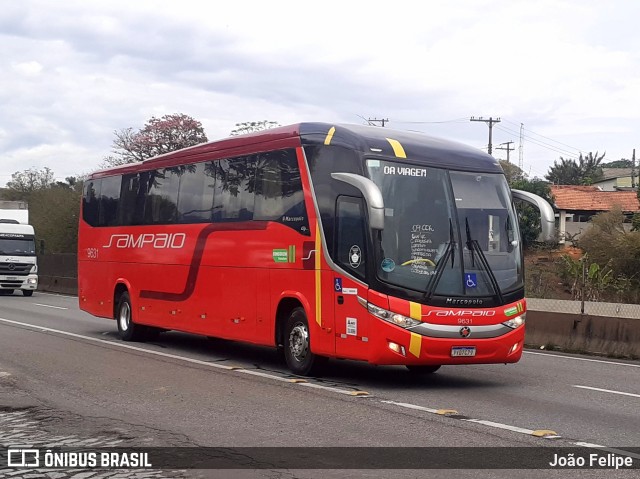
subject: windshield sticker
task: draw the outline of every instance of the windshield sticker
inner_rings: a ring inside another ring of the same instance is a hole
[[[350,265],[354,268],[358,268],[360,265],[362,256],[361,251],[359,246],[355,245],[354,245],[350,248],[349,255],[349,259]]]
[[[467,288],[476,288],[477,286],[477,277],[476,273],[465,273],[465,284]]]
[[[431,275],[435,274],[435,265],[437,253],[437,249],[433,243],[431,236],[436,231],[432,224],[415,224],[411,226],[410,246],[411,260],[402,264],[404,265],[411,265],[411,272],[416,274],[427,275]]]
[[[357,336],[357,318],[346,317],[346,334],[348,335]]]
[[[372,168],[376,168],[380,167],[380,161],[378,160],[370,160],[367,162],[367,166]]]
[[[382,260],[381,265],[381,269],[386,272],[392,272],[395,268],[395,263],[393,259],[389,258],[386,258]]]
[[[427,177],[427,168],[419,168],[400,166],[399,167],[386,165],[383,170],[385,175],[407,176],[420,177]]]

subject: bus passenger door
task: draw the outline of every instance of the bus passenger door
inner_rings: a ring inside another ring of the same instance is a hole
[[[334,272],[333,284],[334,294],[336,353],[337,357],[366,360],[368,356],[369,321],[367,311],[358,301],[358,296],[365,298],[369,297],[365,283],[367,258],[364,201],[360,198],[342,195],[337,198],[336,209],[335,242],[335,251],[334,258],[339,267],[345,270],[349,275]]]

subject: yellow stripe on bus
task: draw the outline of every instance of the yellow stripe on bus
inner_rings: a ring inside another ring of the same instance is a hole
[[[393,150],[396,157],[401,158],[406,158],[406,154],[404,149],[400,143],[400,142],[394,139],[386,138],[387,140],[390,144]]]
[[[321,314],[321,302],[322,298],[321,291],[321,239],[320,230],[318,222],[316,222],[315,251],[315,296],[316,306],[315,310],[316,314],[316,321],[318,325],[322,326]]]
[[[416,357],[420,357],[421,350],[422,336],[418,334],[411,332],[411,336],[409,348],[409,352]]]
[[[422,320],[422,309],[420,303],[410,302],[410,317],[413,319],[420,321]]]
[[[325,145],[330,145],[332,138],[335,132],[335,127],[331,127],[329,130],[324,142]]]

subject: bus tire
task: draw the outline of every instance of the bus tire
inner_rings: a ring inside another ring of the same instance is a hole
[[[406,367],[410,373],[417,375],[426,375],[435,373],[436,371],[440,369],[441,365],[407,365]]]
[[[120,338],[124,341],[138,341],[143,340],[146,332],[146,328],[133,322],[132,317],[132,308],[129,293],[125,291],[120,297],[119,300],[115,318],[117,323]]]
[[[23,295],[27,297],[31,297],[33,294],[33,290],[22,290]]]
[[[303,376],[308,376],[319,372],[320,368],[325,364],[326,358],[317,355],[311,352],[309,327],[306,315],[302,307],[298,307],[292,310],[286,322],[284,338],[284,354],[286,363],[289,369],[295,374]]]

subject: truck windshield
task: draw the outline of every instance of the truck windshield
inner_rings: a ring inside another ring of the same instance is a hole
[[[367,160],[368,175],[381,189],[385,205],[385,228],[382,232],[381,258],[377,258],[377,274],[381,280],[430,295],[455,296],[499,296],[503,292],[511,291],[523,285],[521,250],[517,222],[511,201],[508,186],[503,175],[470,173],[410,165],[393,161]]]
[[[35,242],[33,238],[22,238],[18,239],[14,238],[4,238],[0,237],[0,255],[25,256],[31,256],[35,255]]]

